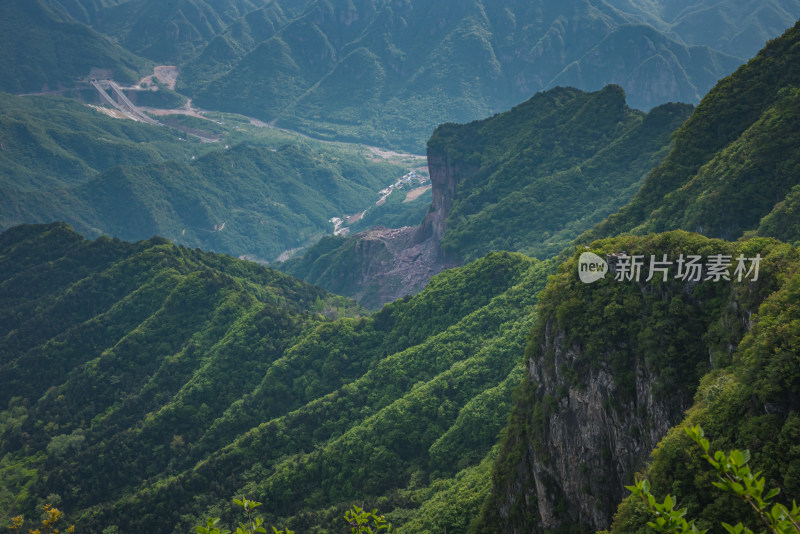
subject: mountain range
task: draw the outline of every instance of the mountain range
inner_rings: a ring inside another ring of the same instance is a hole
[[[679,7],[668,2],[598,2],[585,0],[488,3],[480,0],[459,3],[414,1],[398,4],[384,0],[357,0],[341,5],[324,0],[169,1],[145,0],[3,0],[10,48],[14,45],[4,89],[15,92],[57,88],[89,76],[92,66],[130,82],[134,72],[144,75],[152,61],[180,66],[179,89],[201,107],[245,114],[326,139],[352,140],[420,152],[434,126],[446,122],[466,122],[512,108],[538,91],[567,85],[591,92],[616,83],[625,89],[631,107],[646,110],[669,101],[695,104],[718,81],[800,17],[800,1],[790,0],[708,2],[695,0]],[[77,38],[55,37],[56,29]]]
[[[374,210],[375,196],[417,160],[362,147],[307,139],[242,115],[191,110],[158,124],[141,124],[71,99],[0,94],[0,409],[0,527],[36,530],[43,505],[56,505],[79,532],[186,532],[216,516],[227,529],[242,519],[231,498],[255,498],[267,526],[317,533],[346,531],[343,515],[353,504],[379,510],[400,532],[647,532],[652,513],[624,487],[645,476],[656,498],[679,502],[700,529],[719,529],[721,521],[763,528],[747,504],[713,487],[716,474],[682,427],[701,424],[713,450],[748,449],[749,464],[786,505],[800,497],[800,339],[800,275],[797,154],[799,22],[712,88],[697,104],[661,103],[645,112],[629,107],[624,86],[547,89],[502,108],[467,111],[468,100],[495,78],[465,73],[494,53],[497,79],[507,75],[504,51],[521,49],[515,68],[524,73],[527,58],[575,79],[614,72],[605,61],[610,50],[644,79],[656,71],[684,81],[714,78],[730,56],[707,46],[744,47],[791,12],[792,2],[693,2],[686,6],[656,1],[485,3],[349,2],[344,10],[330,2],[41,0],[3,4],[10,14],[35,9],[59,31],[80,28],[92,47],[185,58],[183,90],[196,99],[215,97],[233,106],[257,100],[286,83],[280,106],[298,126],[332,138],[371,139],[370,123],[334,123],[336,93],[359,99],[366,111],[382,108],[377,84],[356,85],[344,66],[380,81],[383,65],[414,65],[402,78],[431,98],[417,107],[399,99],[393,104],[404,119],[450,92],[466,123],[441,123],[427,142],[431,206],[422,214],[416,204],[398,212],[396,191],[386,220],[416,212],[419,226],[374,229],[348,238],[328,237],[283,267],[318,282],[351,288],[376,311],[263,265],[194,247],[275,254],[322,233],[329,216]],[[374,134],[395,146],[415,146],[415,137],[381,126]],[[606,266],[586,280],[586,256]],[[84,75],[65,63],[64,86]],[[143,25],[166,40],[136,38]],[[695,29],[714,12],[725,22]],[[702,268],[685,272],[687,258],[697,257]],[[699,74],[685,71],[695,60],[704,66]],[[416,31],[436,37],[423,47]],[[133,79],[152,68],[146,61]]]
[[[278,29],[263,40],[245,38],[244,44],[228,33],[217,36],[206,51],[188,65],[188,83],[199,105],[250,114],[323,137],[342,137],[415,149],[423,143],[434,125],[445,122],[465,122],[504,110],[528,98],[532,93],[567,83],[584,90],[597,90],[612,82],[623,86],[633,107],[646,109],[670,101],[696,102],[722,76],[732,71],[742,60],[705,46],[688,44],[664,34],[609,5],[578,0],[563,2],[444,3],[410,2],[401,5],[371,0],[352,1],[344,13],[327,2],[314,2],[299,17],[280,27],[273,21],[266,27]]]
[[[543,530],[600,529],[612,524],[615,532],[637,532],[645,522],[636,502],[627,498],[614,516],[619,500],[625,497],[624,484],[643,468],[660,493],[680,492],[700,527],[711,528],[723,521],[753,521],[746,513],[721,510],[702,476],[695,476],[680,465],[697,455],[681,427],[696,423],[712,429],[714,447],[749,449],[759,470],[790,499],[797,495],[796,470],[800,462],[797,449],[775,447],[796,437],[799,362],[792,328],[784,329],[796,318],[797,249],[772,239],[776,217],[787,217],[797,180],[784,177],[784,169],[795,167],[796,129],[788,126],[798,115],[790,109],[797,96],[796,58],[800,34],[800,23],[767,46],[735,74],[719,82],[676,133],[674,149],[650,175],[628,205],[576,240],[576,249],[559,268],[539,302],[538,321],[526,350],[527,369],[493,474],[493,488],[470,532],[538,532]],[[600,254],[626,254],[660,258],[682,254],[760,257],[760,275],[740,286],[737,277],[719,284],[704,274],[702,283],[688,285],[679,279],[623,284],[610,280],[595,286],[578,281],[578,255],[588,249]],[[735,243],[706,237],[735,239]],[[781,231],[792,236],[792,226]]]

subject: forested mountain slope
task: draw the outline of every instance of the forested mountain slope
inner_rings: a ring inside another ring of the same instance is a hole
[[[670,101],[696,102],[719,78],[732,70],[741,60],[705,47],[688,46],[637,22],[635,16],[607,5],[575,0],[564,2],[525,2],[513,0],[499,3],[477,1],[457,3],[417,1],[398,4],[374,0],[357,0],[346,7],[315,1],[300,16],[277,28],[275,14],[261,19],[269,22],[260,42],[245,33],[229,31],[217,36],[203,53],[187,67],[188,83],[200,105],[246,113],[321,136],[344,136],[382,145],[399,145],[419,150],[432,127],[441,122],[465,122],[511,107],[537,91],[569,83],[585,90],[597,90],[610,83],[622,84],[633,107],[646,109]],[[596,63],[599,56],[610,58],[610,65]]]
[[[493,470],[492,490],[470,532],[572,532],[607,528],[636,471],[644,471],[657,495],[675,494],[701,528],[718,528],[722,521],[760,528],[759,517],[713,489],[697,448],[679,427],[701,422],[716,449],[750,449],[754,471],[763,471],[768,486],[781,488],[782,503],[800,497],[795,475],[800,464],[800,450],[790,445],[798,439],[798,361],[795,336],[798,253],[794,247],[755,233],[794,235],[797,173],[792,171],[797,153],[796,56],[800,36],[797,25],[711,91],[676,135],[675,146],[665,162],[652,172],[630,204],[581,237],[544,292],[526,354],[527,370]],[[627,498],[613,522],[615,532],[645,532],[649,517],[641,502]],[[590,250],[609,263],[606,278],[587,284],[579,280],[579,256]],[[642,276],[621,275],[622,264],[638,256],[643,260]],[[695,255],[703,267],[696,277],[688,277],[681,261]],[[680,228],[731,238],[746,236],[733,243],[686,232]],[[726,276],[714,275],[714,258],[728,264]],[[669,267],[667,274],[654,269],[651,257]]]
[[[145,69],[147,62],[90,28],[48,5],[45,0],[2,0],[0,22],[0,70],[4,74],[0,79],[0,90],[15,93],[47,91],[73,86],[79,78],[87,80],[93,68],[106,70],[118,81],[124,83],[138,79],[138,74]]]
[[[268,521],[305,532],[335,528],[345,507],[360,502],[378,503],[399,527],[408,521],[441,523],[449,529],[475,515],[486,489],[488,460],[510,404],[511,387],[520,380],[519,358],[531,325],[533,306],[553,266],[511,253],[494,254],[459,269],[440,274],[416,297],[399,300],[370,317],[334,319],[357,311],[351,303],[269,269],[225,257],[177,247],[159,239],[130,244],[104,238],[89,243],[62,224],[14,227],[0,236],[0,296],[2,300],[0,374],[4,386],[0,419],[0,500],[4,509],[31,515],[44,498],[56,500],[82,531],[99,531],[116,524],[121,531],[186,532],[213,513],[231,521],[230,497],[244,493],[261,498]],[[453,513],[443,518],[423,502],[443,502],[448,495],[462,496],[447,506]]]
[[[797,16],[800,3],[796,0],[702,0],[694,2],[674,2],[667,0],[644,1],[632,0],[609,0],[608,3],[625,12],[633,15],[663,32],[676,35],[687,44],[706,46],[743,59],[752,57],[763,47],[765,42],[781,34]]]
[[[679,228],[721,238],[736,239],[745,231],[757,229],[761,219],[775,209],[786,209],[786,203],[775,206],[785,199],[797,182],[800,149],[798,99],[800,84],[800,25],[796,25],[783,36],[771,42],[754,58],[731,76],[720,81],[703,100],[689,119],[676,133],[674,149],[661,165],[651,173],[631,203],[586,235],[585,240],[627,232],[641,233]]]
[[[731,500],[720,502],[710,482],[714,477],[703,468],[698,451],[679,428],[688,412],[690,421],[703,423],[719,448],[739,447],[752,450],[755,470],[763,470],[770,487],[781,486],[783,503],[797,498],[799,489],[792,475],[800,464],[800,450],[779,445],[796,439],[798,407],[793,398],[797,389],[800,364],[792,344],[796,306],[790,302],[796,292],[800,255],[792,246],[764,238],[732,243],[678,231],[646,236],[623,236],[594,242],[589,249],[603,258],[608,254],[642,255],[648,263],[639,279],[618,279],[613,270],[603,279],[588,285],[578,278],[580,247],[549,282],[540,302],[535,325],[525,355],[527,369],[493,470],[492,490],[470,532],[587,532],[607,528],[635,473],[645,466],[653,449],[653,471],[659,496],[678,493],[681,505],[689,505],[692,517],[702,515],[705,528],[742,519],[757,529],[759,518]],[[704,265],[718,253],[733,258],[729,279],[709,277],[705,266],[699,280],[677,277],[679,255],[698,255]],[[647,517],[632,499],[617,524],[619,532],[643,532]],[[671,261],[666,281],[658,271],[652,280],[647,280],[650,256]],[[742,277],[734,273],[739,255],[745,258]],[[757,277],[750,269],[757,255],[761,257]]]
[[[12,191],[39,191],[54,187],[67,187],[83,183],[91,177],[117,166],[143,165],[170,160],[187,160],[212,147],[203,147],[199,141],[189,142],[180,139],[182,133],[166,128],[157,128],[130,120],[113,119],[72,99],[34,96],[20,97],[0,92],[0,187],[9,192],[5,196],[13,195]],[[35,221],[15,220],[13,210],[3,209],[0,213],[0,226],[4,229],[16,224]]]
[[[153,0],[124,1],[94,13],[78,6],[79,0],[50,0],[61,3],[70,13],[85,16],[81,20],[97,30],[112,36],[123,46],[134,53],[161,63],[180,64],[193,57],[217,35],[233,23],[249,13],[274,2],[267,0],[184,0],[168,2]],[[302,8],[303,2],[282,1],[291,8],[295,4]],[[293,16],[296,12],[289,9],[287,16]]]
[[[175,129],[110,118],[74,100],[48,97],[20,97],[0,93],[0,230],[22,223],[66,221],[86,236],[108,235],[133,240],[160,235],[187,246],[207,248],[237,256],[243,255],[271,261],[286,250],[296,248],[332,231],[331,217],[360,212],[380,197],[377,192],[406,172],[404,167],[363,157],[356,149],[328,146],[290,136],[266,138],[254,126],[233,124],[223,131],[220,143],[206,143]],[[217,124],[197,119],[199,123]]]
[[[506,113],[464,125],[443,125],[436,129],[428,144],[428,156],[432,174],[445,174],[450,178],[446,187],[456,190],[443,225],[442,248],[446,255],[463,260],[473,259],[494,250],[515,250],[543,259],[556,254],[584,228],[592,226],[625,204],[647,174],[670,151],[670,135],[691,113],[691,106],[674,104],[660,106],[646,114],[629,108],[626,104],[626,96],[619,86],[609,86],[594,93],[558,88],[537,95]]]

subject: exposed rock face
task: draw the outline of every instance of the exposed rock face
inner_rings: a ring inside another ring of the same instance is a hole
[[[442,252],[440,244],[446,228],[446,220],[451,208],[458,183],[475,173],[477,168],[451,162],[445,155],[429,150],[428,163],[432,186],[433,201],[421,226],[396,229],[377,227],[365,232],[352,235],[333,252],[318,258],[306,257],[303,261],[311,265],[305,273],[294,272],[291,268],[286,270],[292,274],[298,275],[333,292],[352,297],[369,309],[377,309],[387,303],[407,295],[419,292],[426,286],[431,277],[445,269],[462,264],[457,258],[447,258]]]
[[[637,471],[643,468],[651,453],[691,406],[701,377],[715,366],[725,364],[748,329],[761,298],[757,286],[708,281],[696,284],[672,280],[658,285],[609,280],[589,285],[577,280],[577,255],[562,266],[539,300],[539,315],[525,355],[528,379],[521,386],[494,471],[492,494],[472,529],[472,533],[592,532],[608,528]],[[638,254],[657,255],[669,245],[688,251],[706,242],[684,240],[686,233],[656,235]],[[628,246],[635,243],[629,238],[620,238]]]
[[[511,451],[507,458],[516,458],[501,478],[502,484],[494,488],[493,524],[484,524],[476,532],[506,532],[516,534],[529,534],[533,532],[592,532],[609,526],[619,503],[626,494],[624,484],[630,484],[635,472],[643,466],[653,449],[672,426],[680,421],[684,412],[691,404],[691,397],[674,402],[664,402],[652,394],[656,376],[642,360],[635,363],[635,397],[619,404],[620,393],[609,369],[593,369],[584,379],[582,387],[569,386],[570,380],[558,370],[572,369],[582,357],[580,348],[564,344],[564,336],[549,323],[545,326],[548,334],[541,346],[541,353],[554,355],[552,362],[538,356],[528,360],[528,399],[513,416],[518,423],[505,444]]]
[[[673,425],[679,422],[692,399],[688,398],[666,402],[653,396],[655,375],[642,360],[635,362],[635,396],[620,406],[617,402],[619,395],[613,376],[608,369],[593,369],[583,378],[584,388],[568,387],[569,380],[559,374],[558,369],[571,369],[581,357],[579,348],[565,346],[563,334],[556,332],[549,322],[541,354],[555,354],[552,368],[541,357],[528,361],[529,376],[536,389],[535,397],[539,399],[550,398],[558,399],[555,410],[548,419],[548,433],[539,437],[544,452],[532,455],[529,467],[537,493],[537,505],[542,528],[555,530],[566,523],[590,526],[594,529],[609,526],[618,504],[624,496],[624,485],[629,484],[635,471],[643,465],[650,453]],[[560,510],[564,497],[568,503],[566,517]],[[566,395],[559,399],[559,392],[566,387]]]
[[[446,264],[440,261],[438,241],[432,238],[418,240],[419,227],[406,227],[399,229],[390,229],[383,227],[378,227],[354,236],[348,245],[353,247],[352,261],[338,267],[342,269],[340,275],[341,287],[347,291],[345,295],[353,297],[368,309],[377,309],[385,304],[408,294],[417,293],[423,289],[431,277],[445,268]]]
[[[376,309],[387,303],[409,294],[417,293],[424,288],[431,277],[445,269],[459,265],[459,261],[453,258],[447,258],[442,254],[440,243],[446,228],[446,220],[452,205],[458,183],[476,172],[477,168],[450,162],[447,156],[429,150],[427,156],[433,196],[432,204],[420,227],[407,227],[399,229],[376,228],[354,235],[355,265],[360,268],[359,279],[352,286],[352,291],[346,295],[353,297],[366,307]]]
[[[432,239],[438,244],[444,236],[446,225],[446,219],[450,212],[458,184],[478,171],[478,167],[463,164],[459,162],[451,162],[448,155],[440,153],[429,148],[427,156],[433,196],[431,207],[423,222],[417,232],[416,240],[420,242],[425,240]]]

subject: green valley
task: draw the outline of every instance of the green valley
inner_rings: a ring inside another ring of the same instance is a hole
[[[380,198],[379,191],[405,173],[404,160],[385,160],[375,156],[365,147],[323,144],[274,129],[251,125],[247,118],[223,115],[211,120],[180,121],[175,127],[212,129],[220,139],[218,143],[204,143],[183,131],[112,118],[73,100],[48,97],[18,97],[0,94],[0,191],[0,229],[23,223],[64,220],[89,237],[107,234],[126,239],[144,239],[158,234],[181,244],[270,261],[289,249],[303,246],[334,230],[329,218],[361,212]]]
[[[32,533],[68,531],[108,534],[214,532],[199,525],[235,530],[244,515],[233,499],[260,501],[254,513],[266,531],[323,534],[352,532],[344,513],[372,509],[398,533],[667,533],[653,512],[662,503],[703,531],[758,532],[765,527],[758,504],[735,497],[746,490],[720,475],[749,466],[770,492],[768,513],[797,534],[800,514],[791,504],[800,498],[800,254],[800,0],[468,0],[0,0],[3,81],[0,96],[0,529]],[[686,426],[701,425],[719,464],[707,461]]]
[[[447,124],[437,127],[428,143],[428,164],[433,190],[431,208],[419,217],[420,227],[397,233],[371,231],[341,239],[325,238],[301,255],[277,267],[338,294],[351,296],[372,310],[408,292],[419,290],[430,275],[446,267],[462,264],[496,250],[510,250],[545,259],[556,255],[577,236],[628,202],[647,174],[671,149],[671,134],[691,114],[691,105],[664,104],[646,114],[627,107],[621,87],[609,86],[595,93],[559,88],[540,93],[506,113],[463,125]]]

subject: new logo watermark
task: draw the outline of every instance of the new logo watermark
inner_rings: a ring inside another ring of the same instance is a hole
[[[704,259],[699,255],[681,255],[673,261],[664,253],[660,259],[655,255],[651,255],[648,260],[645,255],[629,255],[624,252],[607,255],[605,259],[592,252],[585,252],[580,255],[578,263],[578,273],[581,281],[588,284],[605,277],[608,272],[613,272],[615,281],[641,281],[645,274],[644,282],[648,282],[657,277],[664,281],[675,279],[688,282],[745,280],[758,281],[760,263],[761,259],[760,253],[750,259],[742,254],[734,258],[730,255],[718,254],[710,255]]]
[[[578,266],[579,276],[581,281],[588,284],[605,277],[608,270],[608,263],[601,257],[591,252],[583,252],[579,259]]]

